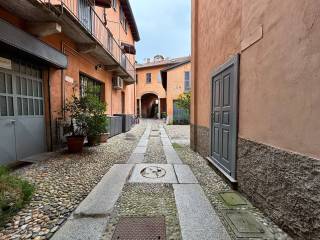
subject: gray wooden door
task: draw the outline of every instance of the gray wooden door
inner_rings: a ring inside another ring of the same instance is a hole
[[[213,75],[212,80],[212,97],[211,132],[211,157],[218,168],[224,172],[228,176],[235,179],[236,175],[236,153],[237,131],[237,121],[238,115],[237,111],[238,103],[238,56],[236,56],[217,70]]]
[[[17,61],[13,61],[11,70],[0,68],[0,165],[6,165],[30,156],[36,154],[46,151],[45,129],[44,110],[43,83],[40,69],[33,65],[29,64],[21,63]]]

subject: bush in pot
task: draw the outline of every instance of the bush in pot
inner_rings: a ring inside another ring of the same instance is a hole
[[[71,133],[71,135],[67,136],[67,140],[68,150],[71,153],[77,153],[82,152],[84,140],[87,133],[88,126],[87,123],[87,113],[85,107],[85,102],[82,98],[78,98],[75,94],[73,94],[72,99],[68,101],[64,109],[64,110],[67,114],[67,116],[69,119],[69,123],[66,127],[65,129],[67,133]]]
[[[88,146],[92,146],[96,145],[100,143],[101,135],[102,135],[106,133],[107,123],[107,119],[105,114],[106,108],[106,104],[99,99],[99,97],[93,94],[87,94],[87,95],[83,97],[84,104],[85,106],[85,110],[87,113],[86,118],[87,130]]]

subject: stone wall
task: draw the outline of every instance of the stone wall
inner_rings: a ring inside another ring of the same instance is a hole
[[[205,157],[209,156],[210,150],[210,142],[209,140],[210,132],[209,128],[201,126],[199,126],[191,124],[190,127],[190,145],[193,150],[199,152],[199,154]]]
[[[284,230],[297,239],[320,239],[320,161],[315,159],[281,150],[265,145],[239,138],[238,143],[237,176],[239,190],[245,194],[250,200]]]

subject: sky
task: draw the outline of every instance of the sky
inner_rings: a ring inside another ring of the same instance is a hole
[[[172,58],[176,57],[187,56],[191,54],[191,0],[130,0],[131,5],[140,35],[140,41],[136,43],[137,54],[136,58],[139,63],[142,63],[145,58],[152,58],[156,55],[159,54]]]

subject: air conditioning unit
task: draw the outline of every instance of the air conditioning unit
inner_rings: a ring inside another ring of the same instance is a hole
[[[114,76],[112,79],[112,84],[114,89],[122,89],[123,87],[123,80],[122,78],[118,76]]]

